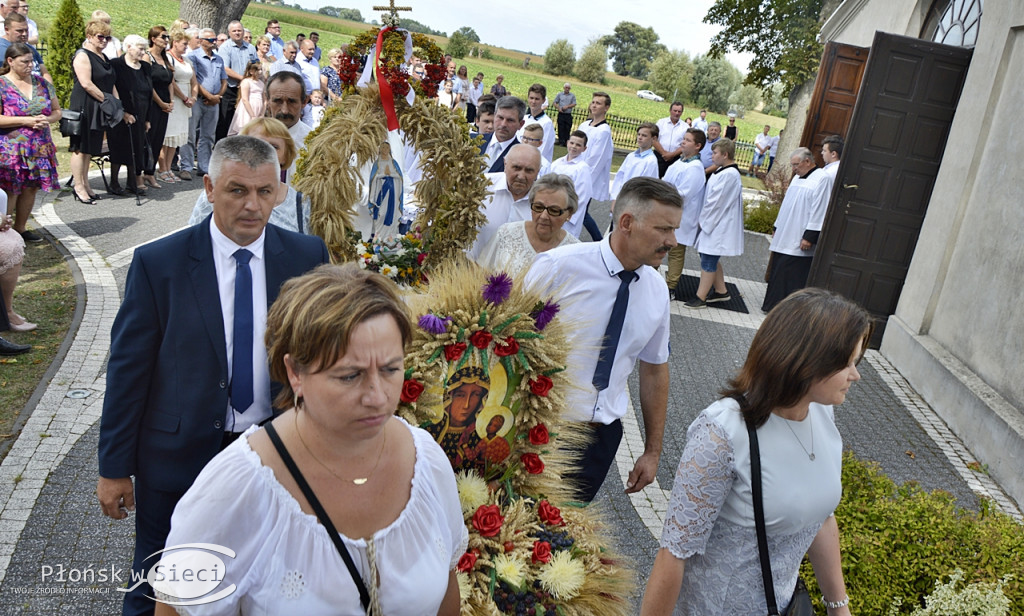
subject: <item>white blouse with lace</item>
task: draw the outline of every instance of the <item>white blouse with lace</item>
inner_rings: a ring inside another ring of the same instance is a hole
[[[702,411],[688,429],[687,442],[677,470],[660,546],[686,562],[676,613],[691,615],[722,614],[763,614],[767,612],[759,559],[752,504],[749,438],[736,400],[723,398]],[[797,423],[773,414],[758,431],[768,548],[778,606],[783,612],[790,602],[801,560],[825,520],[832,514],[841,497],[842,440],[834,423],[832,407],[811,403],[807,418]],[[813,462],[807,452],[814,452]]]
[[[512,274],[529,269],[537,253],[530,242],[525,229],[525,221],[516,221],[503,224],[484,248],[478,260],[478,264],[493,270],[500,269]],[[579,243],[579,240],[570,233],[566,232],[564,237],[557,247]]]
[[[304,513],[293,496],[277,481],[273,472],[249,446],[247,437],[256,431],[255,425],[207,465],[174,510],[167,546],[201,542],[221,545],[237,552],[234,558],[224,557],[225,575],[217,590],[237,585],[233,594],[209,604],[177,607],[179,614],[315,615],[364,615],[356,587],[332,540],[315,516]],[[406,425],[413,435],[416,455],[410,498],[397,520],[374,534],[382,611],[389,616],[436,614],[447,589],[450,573],[466,549],[467,536],[452,468],[443,451],[426,431]],[[369,578],[367,541],[340,535],[364,581]]]

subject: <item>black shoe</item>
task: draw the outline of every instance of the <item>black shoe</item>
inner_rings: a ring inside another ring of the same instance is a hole
[[[19,233],[25,242],[35,243],[39,243],[43,242],[43,237],[29,230],[24,231]]]
[[[0,356],[12,356],[26,353],[32,348],[31,345],[22,345],[13,343],[1,337],[0,338]]]
[[[97,201],[95,198],[91,197],[84,199],[72,188],[72,193],[74,200],[80,203],[87,204],[93,204]]]
[[[128,186],[124,189],[129,193],[135,194],[140,196],[144,196],[148,193],[145,188],[134,186]]]
[[[690,300],[684,303],[684,307],[692,309],[702,309],[708,307],[705,301],[700,299],[699,297],[695,296]]]
[[[718,293],[712,289],[708,295],[705,301],[709,304],[713,303],[729,301],[731,297],[730,293],[727,291],[721,294]]]
[[[126,196],[126,191],[120,185],[111,183],[108,187],[107,190],[108,193],[115,196]]]

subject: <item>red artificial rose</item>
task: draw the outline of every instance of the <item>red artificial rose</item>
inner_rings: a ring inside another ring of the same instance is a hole
[[[486,349],[493,340],[493,336],[488,332],[481,330],[475,332],[469,337],[469,341],[478,349]]]
[[[409,379],[404,381],[400,397],[401,401],[407,403],[413,403],[417,400],[424,390],[424,386],[416,380]]]
[[[418,264],[421,265],[426,258],[426,253],[419,253],[416,258]]]
[[[471,552],[465,552],[460,558],[457,565],[457,570],[461,572],[467,573],[473,569],[477,560],[477,555]]]
[[[533,563],[548,563],[551,559],[551,547],[549,542],[545,541],[535,541],[533,549],[532,558]]]
[[[529,474],[541,474],[544,470],[544,463],[538,455],[534,453],[526,453],[521,456],[521,462]]]
[[[446,360],[450,362],[459,360],[468,346],[462,342],[458,342],[444,346],[444,352]]]
[[[543,423],[539,423],[529,431],[529,440],[532,445],[543,445],[549,443],[549,434],[547,428]]]
[[[500,509],[498,505],[481,505],[474,514],[472,521],[473,527],[484,537],[493,537],[498,534],[504,521],[503,517],[500,513]]]
[[[550,526],[561,526],[565,524],[560,513],[560,509],[550,504],[550,502],[546,500],[541,500],[538,505],[538,516],[542,521]]]
[[[546,397],[553,385],[552,381],[548,376],[540,375],[535,379],[529,379],[530,392],[537,396]]]
[[[519,350],[519,344],[514,338],[510,336],[503,341],[503,344],[496,345],[494,351],[495,355],[502,357],[515,355]]]

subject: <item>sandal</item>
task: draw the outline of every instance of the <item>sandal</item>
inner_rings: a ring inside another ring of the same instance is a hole
[[[162,181],[169,184],[172,183],[176,183],[181,180],[179,180],[175,177],[173,173],[169,171],[165,171],[160,173],[158,177]]]
[[[144,189],[147,185],[154,188],[163,188],[156,180],[153,176],[143,176],[143,186],[139,187]]]

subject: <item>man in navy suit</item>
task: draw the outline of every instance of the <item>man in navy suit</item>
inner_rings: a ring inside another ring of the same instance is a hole
[[[504,172],[504,159],[510,148],[520,142],[516,137],[517,131],[523,126],[526,109],[526,104],[519,98],[512,96],[504,96],[497,101],[495,109],[493,133],[487,138],[479,150],[487,162],[487,173]]]
[[[146,573],[160,558],[146,559],[164,546],[174,508],[206,463],[247,428],[271,417],[272,392],[263,340],[267,310],[285,281],[330,260],[325,245],[318,237],[299,235],[267,224],[281,176],[277,155],[268,142],[238,135],[218,142],[203,182],[214,212],[204,222],[137,249],[127,276],[124,299],[112,328],[106,394],[100,426],[98,495],[104,515],[123,520],[129,511],[136,510],[136,546],[133,570]],[[154,605],[149,584],[141,584],[125,597],[124,614],[152,613]]]

